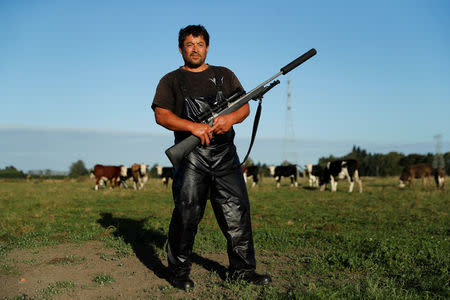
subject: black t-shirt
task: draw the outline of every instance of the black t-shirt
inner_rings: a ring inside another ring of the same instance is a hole
[[[218,74],[223,77],[222,91],[226,99],[239,89],[243,90],[242,86],[234,73],[226,67],[214,66],[209,65],[207,69],[201,72],[193,72],[187,71],[181,68],[166,74],[160,81],[156,90],[152,105],[152,109],[159,107],[166,109],[181,117],[183,108],[184,100],[179,81],[176,72],[181,72],[187,92],[185,96],[196,97],[211,97],[216,95],[217,91],[214,68],[218,71]]]

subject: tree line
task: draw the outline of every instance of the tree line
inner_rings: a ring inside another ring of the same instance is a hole
[[[48,178],[61,179],[67,177],[75,178],[89,174],[89,170],[85,166],[84,162],[81,160],[79,160],[73,163],[72,163],[67,174],[61,174],[65,172],[56,172],[49,169],[41,170],[32,170],[27,173],[22,172],[24,171],[19,170],[13,166],[8,166],[3,169],[0,169],[0,178],[18,179],[23,178],[39,178],[43,177]]]
[[[373,154],[366,151],[357,146],[353,146],[352,151],[349,153],[341,157],[335,157],[331,155],[328,157],[323,157],[319,159],[319,165],[325,166],[328,161],[340,159],[357,159],[359,166],[359,172],[360,176],[395,176],[400,175],[401,171],[407,166],[422,163],[427,163],[433,168],[441,167],[445,170],[446,174],[450,174],[450,152],[443,154],[438,154],[428,153],[424,155],[422,154],[410,154],[406,155],[396,152],[390,152],[386,154],[375,153]]]

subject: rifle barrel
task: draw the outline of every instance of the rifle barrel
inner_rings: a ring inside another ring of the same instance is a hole
[[[313,48],[303,54],[299,57],[282,68],[281,68],[279,73],[276,74],[256,87],[247,94],[249,94],[253,93],[258,90],[264,86],[268,83],[272,81],[276,78],[281,75],[284,75],[291,71],[309,59],[317,53],[316,49]]]
[[[313,48],[307,52],[302,55],[284,67],[280,69],[281,73],[284,75],[286,74],[306,61],[316,54],[318,52]]]

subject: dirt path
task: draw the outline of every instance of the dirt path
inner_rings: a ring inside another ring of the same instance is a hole
[[[8,275],[0,273],[0,299],[6,299],[24,295],[36,299],[49,298],[58,299],[142,299],[196,297],[205,291],[201,284],[203,277],[207,276],[211,282],[211,271],[215,271],[213,281],[222,282],[225,268],[228,264],[226,253],[202,257],[195,255],[193,261],[192,278],[197,283],[196,288],[193,292],[188,293],[172,288],[166,279],[167,275],[166,263],[159,260],[150,262],[142,262],[137,255],[122,257],[117,256],[114,249],[104,247],[102,242],[88,242],[81,244],[63,244],[52,247],[11,251],[6,258],[6,263],[12,267]]]

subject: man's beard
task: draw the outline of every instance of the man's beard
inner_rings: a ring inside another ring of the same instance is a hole
[[[188,57],[189,58],[184,57],[185,65],[190,68],[192,68],[194,69],[199,67],[203,65],[205,60],[206,59],[202,59],[197,62],[195,62]]]
[[[190,68],[194,69],[199,67],[203,65],[203,61],[201,61],[197,63],[190,61],[185,61],[185,65]]]

